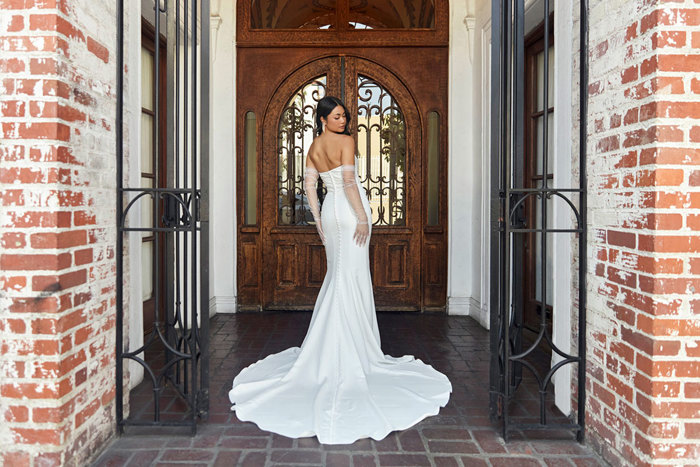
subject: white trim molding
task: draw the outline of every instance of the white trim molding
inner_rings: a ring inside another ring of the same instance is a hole
[[[481,281],[481,305],[478,316],[480,324],[489,330],[490,322],[488,313],[490,296],[490,254],[491,216],[490,212],[491,194],[491,158],[490,145],[491,127],[490,123],[491,115],[490,109],[491,99],[491,26],[490,19],[481,27],[481,77],[481,103],[481,126],[480,130],[481,136],[481,241],[480,269]]]
[[[469,297],[468,300],[469,315],[478,321],[480,321],[481,315],[481,303],[473,297]]]
[[[488,330],[490,329],[490,320],[489,307],[487,301],[482,301],[479,305],[478,309],[475,313],[475,318],[481,325],[483,327]]]
[[[212,296],[209,301],[209,315],[210,317],[216,314],[229,314],[236,313],[237,309],[237,301],[235,296]]]
[[[216,48],[218,39],[218,35],[219,29],[223,21],[220,15],[211,15],[210,18],[211,43],[211,62],[213,63],[216,59]]]

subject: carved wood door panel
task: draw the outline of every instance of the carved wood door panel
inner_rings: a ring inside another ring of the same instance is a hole
[[[316,232],[302,187],[305,157],[313,138],[314,110],[317,102],[326,95],[336,95],[345,101],[351,116],[351,128],[356,138],[359,158],[358,172],[372,209],[373,232],[370,245],[370,265],[377,308],[417,310],[421,308],[421,202],[422,198],[421,167],[421,124],[416,104],[405,86],[389,71],[371,61],[353,57],[335,56],[316,60],[292,73],[277,89],[265,112],[263,124],[262,183],[262,307],[268,309],[312,309],[326,271],[325,251]],[[318,192],[323,197],[325,186]]]

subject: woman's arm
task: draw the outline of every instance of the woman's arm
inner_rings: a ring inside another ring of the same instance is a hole
[[[341,171],[343,179],[344,191],[357,219],[357,225],[354,237],[359,245],[363,245],[369,235],[369,222],[360,196],[358,184],[356,178],[355,155],[355,145],[353,137],[348,137],[341,148]]]
[[[320,206],[316,189],[319,176],[319,174],[310,158],[307,155],[304,176],[304,189],[314,220],[317,230],[322,241],[325,245],[325,238],[321,223]]]

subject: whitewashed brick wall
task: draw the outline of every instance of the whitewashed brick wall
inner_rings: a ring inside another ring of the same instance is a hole
[[[700,256],[700,86],[700,4],[697,0],[653,1],[590,0],[590,56],[588,150],[589,257],[588,262],[588,438],[613,465],[687,465],[700,459],[700,319]]]
[[[116,231],[115,192],[116,2],[109,0],[0,0],[0,280],[0,331],[1,335],[0,392],[0,463],[10,466],[86,465],[114,432],[115,296],[115,249]]]

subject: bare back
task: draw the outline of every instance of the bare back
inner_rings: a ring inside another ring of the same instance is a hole
[[[309,150],[306,165],[315,169],[319,172],[325,172],[333,169],[343,164],[354,164],[354,151],[355,145],[353,137],[348,135],[329,132],[328,131],[315,138]]]

